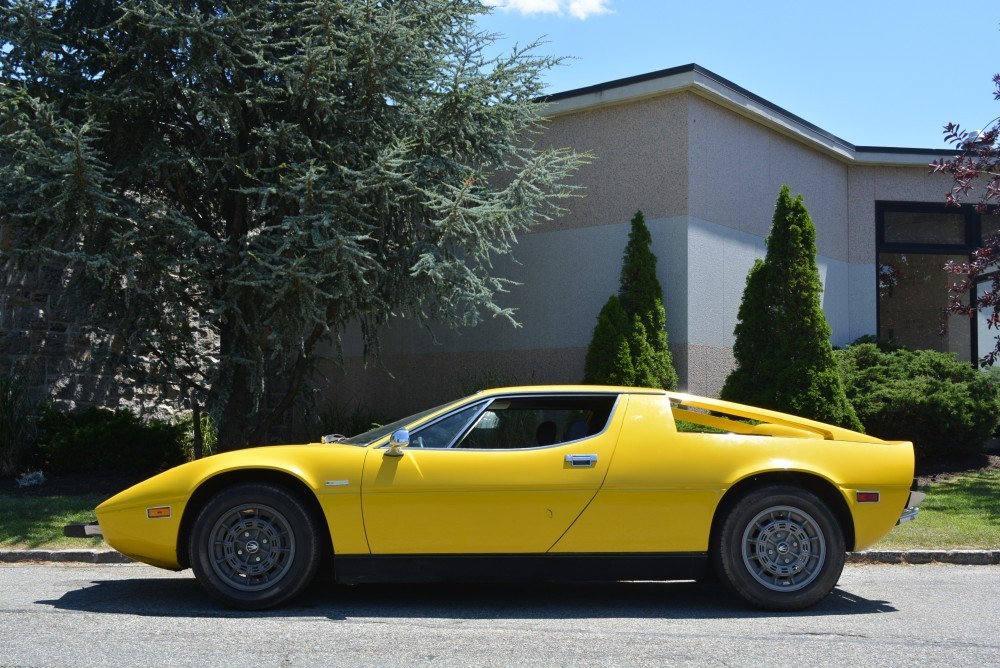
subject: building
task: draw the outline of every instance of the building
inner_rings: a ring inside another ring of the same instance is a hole
[[[1000,230],[1000,218],[943,206],[950,180],[929,174],[928,163],[952,153],[946,150],[854,146],[705,69],[692,64],[549,96],[546,143],[594,153],[596,160],[577,177],[587,192],[566,217],[543,224],[520,238],[513,259],[500,262],[501,273],[519,282],[506,296],[505,305],[515,306],[521,327],[490,321],[466,331],[425,331],[399,321],[384,334],[382,368],[364,364],[359,342],[348,335],[344,348],[344,371],[329,369],[329,398],[345,406],[357,402],[395,413],[419,408],[480,385],[501,382],[576,382],[582,378],[584,356],[600,308],[616,288],[631,215],[642,209],[652,234],[667,315],[668,334],[682,389],[715,396],[732,366],[733,329],[747,273],[756,257],[762,257],[777,195],[783,183],[802,195],[815,223],[825,312],[836,346],[873,333],[912,346],[953,352],[970,362],[994,343],[981,320],[977,328],[964,318],[949,317],[945,335],[939,333],[951,277],[940,268],[947,259],[964,260],[983,234]]]
[[[732,366],[733,331],[747,273],[756,257],[762,257],[777,194],[784,183],[802,195],[815,223],[825,311],[836,346],[873,333],[915,347],[950,351],[971,362],[993,347],[995,333],[986,331],[985,322],[950,317],[943,335],[939,334],[951,276],[940,269],[947,260],[963,261],[986,233],[1000,231],[1000,216],[980,216],[970,208],[944,208],[949,179],[928,174],[928,163],[952,153],[946,150],[854,146],[709,71],[693,64],[552,95],[547,100],[548,125],[541,142],[591,152],[596,159],[577,175],[586,195],[570,203],[571,213],[521,236],[513,256],[497,261],[496,272],[517,282],[499,302],[517,309],[518,328],[503,320],[490,320],[468,330],[424,329],[399,318],[383,335],[381,364],[366,364],[357,333],[344,337],[342,367],[332,357],[318,382],[317,405],[334,404],[342,411],[371,407],[387,418],[449,399],[485,385],[576,382],[582,378],[585,354],[601,305],[615,292],[631,217],[641,209],[652,234],[667,315],[668,334],[682,389],[715,396]],[[10,276],[0,295],[0,370],[24,369],[35,394],[67,399],[96,395],[107,379],[82,370],[66,373],[66,359],[86,353],[92,343],[70,318],[59,315],[60,273],[43,269],[36,276]],[[165,388],[115,385],[115,392],[135,404],[162,404]],[[298,416],[289,415],[288,433],[299,431]],[[0,247],[11,242],[0,224]]]

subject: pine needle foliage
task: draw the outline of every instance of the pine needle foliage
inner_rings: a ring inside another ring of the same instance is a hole
[[[657,258],[651,249],[652,237],[640,210],[632,219],[628,243],[624,252],[619,294],[611,296],[600,312],[586,357],[584,382],[592,384],[624,385],[668,389],[676,389],[677,377],[668,346],[665,311],[662,299],[662,288],[656,276]]]
[[[585,382],[596,384],[625,385],[630,384],[634,377],[634,368],[626,334],[629,328],[629,321],[622,307],[619,295],[612,295],[601,309],[588,350],[585,362]]]
[[[737,366],[726,379],[720,395],[724,399],[782,411],[860,431],[862,427],[844,392],[830,342],[831,331],[821,307],[822,286],[816,261],[815,227],[800,195],[792,199],[789,186],[783,186],[777,200],[765,258],[757,261],[749,272],[735,330],[734,354]]]
[[[114,371],[194,389],[216,417],[222,449],[260,442],[265,428],[290,408],[310,381],[320,343],[337,341],[349,322],[360,322],[368,355],[377,356],[378,329],[398,315],[470,327],[485,317],[514,318],[494,300],[510,283],[493,271],[492,257],[509,253],[517,235],[539,220],[562,213],[560,202],[576,193],[566,180],[587,156],[534,145],[543,107],[533,101],[544,91],[540,75],[559,60],[534,55],[533,44],[502,57],[490,56],[495,36],[478,30],[474,20],[489,9],[479,0],[189,0],[9,1],[0,10],[0,214],[16,226],[13,258],[23,266],[59,262],[92,330],[107,336]],[[260,399],[273,397],[265,412]]]

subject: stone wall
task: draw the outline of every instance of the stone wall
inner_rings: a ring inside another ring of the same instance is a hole
[[[29,400],[33,402],[48,401],[65,410],[99,406],[113,408],[128,407],[144,415],[169,416],[181,409],[176,385],[146,385],[132,382],[101,367],[98,352],[109,344],[81,325],[64,293],[63,269],[56,265],[47,265],[39,269],[25,270],[16,267],[8,255],[4,264],[3,282],[0,286],[0,373],[15,373],[21,376]],[[9,233],[0,225],[0,237],[4,242],[4,252],[10,251]]]

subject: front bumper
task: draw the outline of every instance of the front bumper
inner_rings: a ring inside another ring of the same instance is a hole
[[[81,523],[64,525],[64,537],[80,538],[103,537],[103,532],[97,522]]]
[[[915,491],[911,491],[906,506],[897,522],[897,525],[913,521],[917,516],[919,512],[919,504],[925,499],[926,494]]]

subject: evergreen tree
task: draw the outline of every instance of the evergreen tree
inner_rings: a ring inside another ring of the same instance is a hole
[[[630,222],[631,227],[623,258],[622,268],[620,274],[620,284],[619,293],[623,308],[628,316],[639,314],[644,316],[653,310],[658,301],[662,306],[662,288],[656,275],[658,257],[651,250],[652,238],[641,211],[637,211]]]
[[[634,373],[628,341],[629,322],[622,307],[618,295],[611,295],[601,310],[592,337],[585,361],[585,374],[586,382],[595,384],[628,385],[632,383]]]
[[[368,352],[377,353],[378,330],[398,314],[456,325],[474,325],[486,314],[514,317],[493,300],[507,282],[492,272],[492,256],[509,253],[516,234],[561,211],[559,201],[575,192],[565,181],[585,157],[568,150],[537,149],[531,141],[541,119],[542,72],[557,62],[521,49],[506,57],[491,57],[493,36],[478,31],[475,20],[488,9],[480,0],[253,0],[181,2],[162,0],[63,1],[9,0],[0,13],[0,217],[16,226],[13,258],[27,266],[59,262],[90,327],[108,340],[113,370],[141,380],[193,387],[217,417],[221,449],[262,442],[264,431],[302,395],[322,342],[337,342],[348,323],[359,321]],[[265,395],[273,398],[265,413],[259,403]]]
[[[845,395],[830,342],[831,331],[821,307],[820,297],[822,290],[816,258],[815,229],[800,195],[793,200],[788,186],[784,186],[778,197],[764,260],[757,260],[748,276],[735,330],[734,356],[738,367],[726,378],[721,394],[724,399],[787,412],[857,430],[862,428]]]
[[[631,222],[631,228],[623,259],[619,295],[610,298],[600,313],[587,354],[584,383],[613,384],[674,389],[678,383],[667,341],[665,310],[662,301],[662,289],[656,275],[657,258],[651,250],[651,233],[645,224],[642,212],[638,210]],[[623,353],[622,341],[628,350],[627,360]]]

